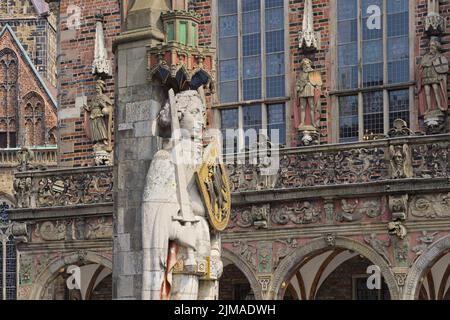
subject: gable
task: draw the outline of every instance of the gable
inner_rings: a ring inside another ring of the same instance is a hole
[[[56,113],[57,103],[48,86],[42,77],[39,73],[29,57],[27,53],[20,42],[16,37],[14,32],[9,25],[6,25],[0,33],[0,42],[6,37],[10,37],[11,41],[16,48],[22,60],[28,67],[31,74],[35,78],[36,82],[45,94],[47,99]]]

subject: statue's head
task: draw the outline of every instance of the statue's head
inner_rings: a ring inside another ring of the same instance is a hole
[[[441,50],[441,43],[438,37],[432,37],[429,42],[430,52],[435,53],[440,52]]]
[[[312,67],[312,61],[310,59],[306,58],[305,58],[301,61],[300,65],[302,69],[304,72],[308,72],[313,70]]]
[[[204,127],[206,123],[205,117],[206,113],[206,108],[198,92],[193,90],[189,90],[178,93],[175,97],[175,102],[177,105],[178,117],[182,136],[186,138],[192,138],[201,136]],[[160,128],[160,136],[166,138],[170,138],[171,134],[171,122],[170,105],[168,101],[158,114],[158,124]]]

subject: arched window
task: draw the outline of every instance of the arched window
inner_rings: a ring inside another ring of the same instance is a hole
[[[17,141],[16,126],[15,126],[17,115],[18,91],[18,62],[16,54],[11,50],[6,48],[0,51],[0,148],[13,148],[17,146]]]
[[[15,300],[16,298],[17,283],[16,278],[16,265],[17,261],[16,256],[16,250],[14,242],[10,233],[11,231],[10,222],[7,214],[7,210],[11,206],[4,201],[0,201],[0,300]]]
[[[35,92],[30,92],[23,98],[22,117],[25,130],[25,144],[29,146],[36,146],[45,144],[45,136],[44,113],[44,102],[41,96]]]

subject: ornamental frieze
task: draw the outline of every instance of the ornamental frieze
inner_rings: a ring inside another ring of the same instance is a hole
[[[425,143],[421,140],[426,137],[414,136],[403,136],[399,138],[408,139],[409,143],[397,143],[392,139],[367,143],[365,147],[356,146],[350,149],[341,145],[318,146],[314,149],[310,148],[302,148],[286,150],[282,150],[271,160],[278,162],[278,169],[272,170],[270,174],[264,174],[264,163],[258,164],[248,159],[227,164],[232,192],[237,193],[249,191],[304,188],[320,186],[343,185],[415,178],[442,178],[450,176],[450,144],[443,138],[432,143]],[[274,162],[270,167],[275,168]]]
[[[108,203],[112,202],[113,194],[112,195],[113,185],[112,169],[109,167],[98,170],[90,170],[83,168],[83,171],[75,169],[69,170],[57,170],[50,172],[29,172],[16,175],[14,182],[15,197],[19,208],[35,208],[80,205],[87,204]]]
[[[44,221],[35,223],[33,227],[33,232],[31,236],[32,242],[70,241],[85,240],[112,239],[113,228],[112,225],[112,217],[98,217],[96,218],[79,218],[55,221]]]
[[[412,153],[413,167],[414,177],[423,178],[433,178],[448,177],[450,174],[450,143],[440,143],[413,145],[411,149]]]
[[[412,196],[409,208],[409,213],[411,218],[418,219],[429,219],[450,218],[450,193],[437,193],[439,194],[434,194],[418,195]]]

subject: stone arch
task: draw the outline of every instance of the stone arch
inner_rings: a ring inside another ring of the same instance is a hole
[[[73,252],[62,257],[52,262],[43,269],[36,277],[31,290],[29,297],[30,300],[40,300],[44,291],[48,286],[59,274],[59,270],[65,266],[78,263],[82,261],[85,262],[90,262],[102,265],[112,270],[112,261],[108,258],[94,252],[87,251],[80,255],[80,252]]]
[[[419,293],[418,290],[420,290],[421,279],[429,267],[433,266],[437,259],[439,259],[442,253],[450,248],[450,234],[441,238],[434,243],[423,252],[417,259],[411,267],[406,278],[405,283],[403,295],[403,300],[414,300]]]
[[[390,295],[392,300],[396,300],[400,299],[399,290],[394,276],[387,262],[374,250],[370,247],[357,241],[343,237],[335,237],[335,246],[329,246],[324,238],[315,239],[300,247],[284,258],[275,271],[272,282],[269,289],[269,295],[275,299],[281,299],[284,291],[282,288],[283,283],[291,278],[295,272],[298,265],[306,258],[312,254],[322,252],[336,248],[341,248],[353,251],[363,256],[376,265],[380,267],[382,275],[389,289]]]
[[[261,300],[262,298],[262,294],[260,285],[255,276],[255,275],[249,266],[236,255],[231,251],[227,249],[223,249],[222,252],[222,258],[226,259],[232,262],[245,276],[249,282],[252,290],[255,296],[256,301],[257,300]]]

